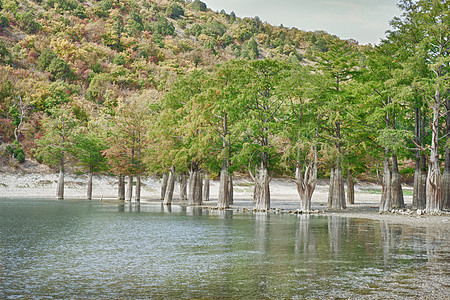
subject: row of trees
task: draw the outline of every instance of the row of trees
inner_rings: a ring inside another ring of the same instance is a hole
[[[403,16],[392,21],[393,29],[379,46],[358,47],[354,43],[337,39],[328,42],[326,51],[318,53],[314,64],[304,66],[293,60],[268,59],[262,60],[233,60],[209,69],[197,69],[177,78],[164,93],[148,90],[130,96],[124,95],[105,105],[80,100],[77,105],[63,104],[57,109],[49,109],[41,124],[44,132],[36,155],[46,162],[60,165],[62,179],[66,160],[76,161],[92,171],[108,171],[120,177],[120,199],[125,198],[124,179],[128,175],[130,187],[135,176],[138,200],[140,176],[150,173],[159,174],[169,173],[167,187],[164,192],[164,203],[171,203],[175,178],[179,177],[182,187],[182,198],[187,197],[190,204],[200,204],[202,200],[202,173],[207,179],[209,172],[220,175],[219,207],[228,207],[232,201],[232,175],[234,171],[248,172],[255,182],[254,197],[256,209],[263,210],[270,208],[270,178],[276,175],[291,176],[297,184],[302,210],[309,210],[318,175],[330,176],[329,208],[345,209],[344,175],[347,175],[347,202],[353,202],[353,176],[378,169],[378,161],[383,165],[382,179],[383,191],[379,211],[387,211],[404,206],[401,188],[398,161],[415,161],[415,171],[413,207],[435,212],[449,207],[450,183],[450,151],[442,139],[447,140],[450,121],[449,108],[449,32],[448,5],[442,0],[424,1],[401,1]],[[445,158],[444,174],[441,179],[440,155]],[[184,192],[189,175],[189,193]],[[58,197],[63,198],[62,185]]]

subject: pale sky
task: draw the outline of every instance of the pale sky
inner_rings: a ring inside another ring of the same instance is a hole
[[[399,16],[400,12],[397,7],[398,0],[271,0],[203,0],[209,8],[215,11],[219,11],[223,9],[229,14],[233,10],[238,17],[253,17],[258,16],[261,20],[277,26],[281,24],[286,27],[295,27],[302,30],[309,31],[323,30],[342,39],[347,39],[352,38],[360,42],[360,44],[378,44],[381,38],[385,37],[385,31],[390,29],[389,22],[395,16]]]

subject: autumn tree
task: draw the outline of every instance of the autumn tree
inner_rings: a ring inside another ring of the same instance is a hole
[[[119,100],[114,115],[110,121],[109,135],[107,139],[109,147],[103,152],[107,158],[112,171],[117,175],[122,176],[128,176],[128,190],[126,200],[131,201],[132,197],[133,181],[133,177],[136,176],[136,201],[140,201],[140,183],[141,175],[145,173],[145,167],[143,153],[147,143],[146,138],[147,122],[149,111],[146,103],[138,94],[125,100]]]
[[[50,165],[59,167],[59,174],[57,186],[57,199],[64,199],[64,188],[65,164],[74,145],[74,132],[77,125],[77,121],[72,112],[71,108],[66,105],[62,106],[51,110],[51,115],[44,118],[42,122],[44,133],[41,139],[37,141],[38,146],[37,157],[45,163]]]

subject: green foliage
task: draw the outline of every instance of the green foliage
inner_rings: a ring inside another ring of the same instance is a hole
[[[85,10],[84,6],[82,4],[78,4],[75,10],[73,11],[73,15],[81,19],[84,19],[88,17]]]
[[[47,48],[43,50],[37,61],[37,66],[39,70],[43,71],[47,71],[48,68],[53,60],[57,58],[57,54],[52,51],[51,49]]]
[[[51,83],[48,87],[48,91],[38,98],[33,99],[31,104],[37,109],[45,112],[50,115],[54,109],[62,104],[66,104],[72,102],[72,97],[78,93],[78,89],[77,86],[69,84],[64,81],[59,80]]]
[[[80,4],[75,0],[47,0],[47,4],[51,7],[54,8],[58,8],[59,11],[73,11],[78,8]]]
[[[130,35],[137,34],[144,30],[144,27],[142,17],[136,12],[134,11],[130,13],[130,14],[127,25],[127,29]]]
[[[42,125],[44,132],[41,138],[37,140],[38,148],[36,152],[37,158],[47,164],[53,166],[59,166],[63,165],[68,156],[72,151],[74,144],[74,134],[78,122],[74,117],[70,109],[63,106],[59,108],[54,108],[50,110],[50,115],[42,120]]]
[[[110,83],[110,74],[100,73],[95,75],[94,75],[86,92],[85,96],[87,100],[95,102],[100,104],[104,102],[107,89]]]
[[[244,58],[255,59],[259,56],[258,45],[254,39],[252,38],[248,41],[244,42],[242,49],[241,56]]]
[[[7,58],[11,56],[10,52],[9,52],[7,47],[5,43],[2,41],[0,41],[0,61],[7,61]]]
[[[176,19],[177,19],[184,15],[184,9],[180,5],[176,3],[172,3],[166,10],[166,14],[169,18]]]
[[[29,11],[22,14],[19,14],[17,18],[20,24],[20,28],[27,33],[31,33],[29,34],[35,33],[39,30],[40,30],[42,26],[35,20],[35,15],[33,12]]]
[[[25,156],[24,151],[21,147],[17,141],[13,141],[15,142],[11,145],[7,145],[5,150],[8,155],[11,155],[18,160],[19,163],[23,163],[25,160]]]
[[[194,0],[191,5],[192,8],[197,11],[206,11],[207,9],[207,5],[203,2],[199,0]]]
[[[102,152],[108,148],[104,140],[104,137],[94,130],[94,131],[89,130],[89,128],[85,128],[80,132],[75,134],[74,139],[73,156],[76,157],[78,164],[82,166],[87,168],[90,172],[96,172],[105,171],[107,168],[106,158],[103,156]]]
[[[215,22],[208,23],[203,26],[201,32],[202,33],[208,36],[215,38],[220,37],[224,35],[226,31],[226,27],[224,24],[214,21]]]
[[[185,29],[187,25],[187,22],[183,19],[179,19],[177,20],[177,24],[181,29]]]
[[[161,16],[156,23],[153,24],[152,29],[153,33],[161,35],[161,36],[174,35],[175,31],[173,24],[169,23],[167,19],[163,16]]]
[[[51,62],[47,69],[53,76],[56,80],[64,80],[71,79],[72,77],[72,72],[69,67],[66,61],[60,58],[56,58],[51,61]]]
[[[94,6],[94,14],[101,18],[107,18],[109,15],[109,11],[112,7],[112,1],[110,0],[102,0],[99,2]]]
[[[197,23],[195,23],[188,29],[186,31],[187,34],[195,36],[199,36],[202,32],[202,26]]]
[[[233,39],[228,33],[224,33],[222,37],[220,39],[220,43],[221,43],[223,47],[227,47],[229,45],[233,44]]]
[[[0,29],[8,28],[10,24],[9,25],[9,20],[5,15],[1,14],[0,14]]]
[[[126,63],[126,57],[121,53],[120,53],[115,57],[114,62],[115,64],[120,65],[125,65]]]

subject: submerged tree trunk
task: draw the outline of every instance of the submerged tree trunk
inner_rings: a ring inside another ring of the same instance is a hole
[[[125,179],[124,175],[119,175],[118,193],[118,200],[123,201],[125,200]]]
[[[187,175],[185,174],[181,174],[180,177],[180,200],[183,201],[187,201]]]
[[[440,167],[438,147],[439,131],[439,106],[437,103],[432,106],[433,112],[432,132],[431,151],[428,166],[428,172],[426,188],[426,209],[427,213],[434,213],[440,211],[442,207],[442,201],[441,180]],[[440,99],[440,95],[436,95],[435,98]],[[435,92],[438,94],[438,91]]]
[[[220,208],[228,208],[229,206],[229,201],[228,192],[229,194],[228,180],[229,178],[227,168],[225,162],[222,166],[222,171],[221,169],[220,177],[219,190],[217,207]]]
[[[205,171],[204,181],[203,186],[203,201],[209,201],[210,193],[210,178],[209,171]]]
[[[354,186],[354,182],[351,169],[348,169],[347,172],[347,204],[354,204],[355,198]]]
[[[133,189],[133,176],[131,175],[130,174],[128,178],[127,191],[127,196],[126,200],[129,201],[133,200],[132,199]]]
[[[232,174],[228,174],[227,179],[228,177],[228,194],[227,196],[228,200],[228,204],[233,204],[234,200],[233,183],[233,176]]]
[[[390,163],[390,158],[386,155],[383,162],[383,171],[382,188],[382,192],[379,210],[380,214],[382,212],[387,212],[392,210],[391,184]],[[388,150],[385,150],[385,151],[387,155]]]
[[[446,210],[450,210],[450,149],[449,145],[450,139],[449,134],[450,136],[450,97],[448,96],[446,100],[446,107],[447,111],[446,116],[446,134],[445,157],[445,163],[444,170],[442,178],[442,208]]]
[[[168,176],[167,172],[164,172],[163,175],[161,185],[161,195],[160,199],[163,200],[164,200],[166,192],[168,181]]]
[[[271,208],[270,207],[270,188],[269,186],[270,180],[267,167],[262,167],[258,174],[257,179],[255,183],[256,184],[258,185],[258,193],[256,198],[255,209],[261,211],[266,211]]]
[[[335,171],[334,167],[332,167],[330,173],[330,177],[329,188],[328,197],[327,206],[330,210],[332,207],[332,202],[334,190],[334,183]]]
[[[202,205],[202,176],[200,171],[196,163],[193,163],[192,166],[190,173],[189,191],[188,200],[188,204],[191,205]]]
[[[305,172],[303,173],[301,167],[300,162],[297,162],[296,170],[296,174],[295,181],[297,186],[297,190],[300,198],[300,210],[307,212],[311,210],[311,200],[316,186],[317,178],[317,153],[315,153],[315,162],[311,162],[306,168]]]
[[[426,160],[423,154],[416,160],[415,172],[414,177],[414,185],[412,205],[412,209],[426,209],[426,180],[427,176],[426,165]]]
[[[172,166],[169,174],[168,181],[166,189],[166,195],[165,193],[163,204],[166,205],[171,205],[172,203],[174,189],[175,183],[175,176],[176,178],[175,171],[175,166]]]
[[[331,206],[333,210],[334,209],[341,210],[346,208],[345,197],[345,190],[343,177],[342,170],[339,159],[337,165],[335,169],[334,181],[333,185],[332,204]]]
[[[61,163],[60,168],[58,179],[57,188],[57,199],[59,200],[63,200],[64,198],[64,175],[65,177],[64,165],[65,164]]]
[[[88,176],[87,193],[87,200],[92,200],[93,182],[93,175],[92,168],[90,168]]]
[[[142,176],[138,175],[136,177],[136,185],[135,196],[135,200],[138,202],[140,202],[141,188],[141,177]]]
[[[414,185],[412,205],[413,209],[426,209],[426,188],[427,166],[425,154],[419,148],[416,152],[415,172],[414,177]],[[420,108],[420,103],[417,103],[415,109],[415,143],[418,145],[423,146],[423,137],[425,134],[425,125],[426,123],[425,114],[422,119],[422,114]]]
[[[405,207],[403,194],[398,166],[397,156],[395,154],[393,155],[392,156],[392,167],[391,188],[392,208],[395,209],[403,208]]]

